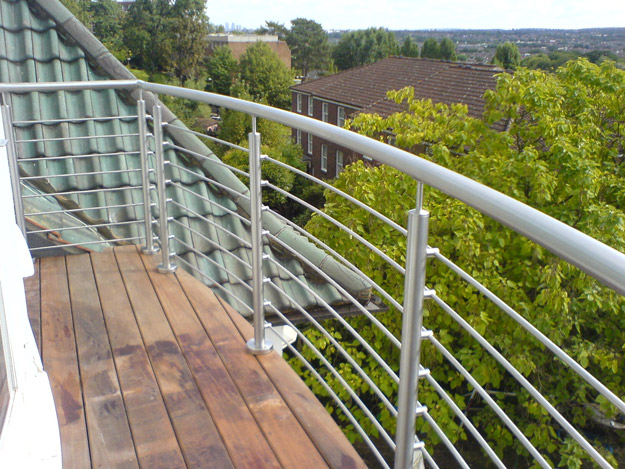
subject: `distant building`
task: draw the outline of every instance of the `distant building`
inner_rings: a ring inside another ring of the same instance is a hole
[[[226,46],[230,48],[235,59],[239,60],[240,58],[250,46],[258,42],[264,42],[277,54],[282,62],[290,69],[291,67],[291,52],[286,42],[278,39],[278,36],[272,35],[257,35],[249,34],[241,35],[219,34],[208,34],[208,40],[209,44],[208,49],[208,54],[211,55],[214,50],[218,47]]]
[[[415,87],[415,98],[430,99],[434,102],[448,104],[460,103],[468,105],[468,114],[473,117],[482,117],[485,91],[494,89],[496,84],[496,74],[503,72],[500,68],[490,65],[482,65],[426,59],[398,57],[390,57],[374,63],[292,86],[292,111],[343,127],[345,120],[359,113],[376,113],[384,117],[402,110],[402,106],[385,98],[387,92],[410,86]],[[317,177],[326,178],[336,178],[346,165],[359,159],[368,159],[366,155],[360,155],[323,139],[294,129],[293,138],[302,146],[310,173]]]
[[[132,4],[134,4],[136,0],[117,0],[117,3],[121,6],[123,11],[128,11],[128,10]]]

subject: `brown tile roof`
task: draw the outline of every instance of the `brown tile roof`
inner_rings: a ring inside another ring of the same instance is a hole
[[[484,104],[483,95],[486,90],[496,88],[496,74],[504,71],[496,66],[400,57],[389,57],[374,63],[293,86],[292,90],[343,103],[369,113],[377,113],[383,116],[387,116],[403,108],[386,98],[386,91],[412,86],[415,90],[415,97],[447,104],[462,103],[468,105],[469,115],[478,118],[482,116]]]

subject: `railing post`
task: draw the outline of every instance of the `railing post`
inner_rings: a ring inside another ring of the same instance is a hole
[[[8,103],[8,94],[3,93],[3,104],[1,107],[1,112],[5,143],[7,150],[8,162],[14,206],[16,222],[22,233],[25,239],[27,235],[25,223],[24,212],[21,190],[17,157],[17,152],[10,105]]]
[[[264,281],[262,265],[263,257],[262,224],[261,152],[260,134],[256,130],[256,120],[253,116],[253,128],[249,135],[249,159],[250,193],[251,244],[252,248],[252,286],[254,321],[254,338],[247,342],[248,351],[253,354],[258,355],[269,353],[272,349],[272,344],[265,339],[264,308]]]
[[[142,248],[142,253],[151,255],[157,252],[154,244],[152,230],[152,215],[151,208],[150,187],[149,164],[147,153],[147,133],[145,100],[141,99],[137,101],[137,114],[139,134],[139,145],[141,166],[142,184],[144,216],[145,240],[145,244]]]
[[[427,250],[429,215],[428,211],[413,209],[409,213],[405,280],[400,363],[400,378],[398,396],[398,412],[396,438],[395,469],[403,469],[412,468],[415,460],[415,435],[416,407],[418,395],[418,386],[422,323],[423,317],[423,303],[425,295],[425,281]]]
[[[162,256],[162,262],[156,269],[161,273],[171,273],[176,271],[177,266],[171,262],[169,248],[169,235],[168,224],[167,201],[164,160],[162,121],[162,109],[160,105],[153,106],[153,117],[155,146],[156,162],[157,190],[159,207],[159,234]]]

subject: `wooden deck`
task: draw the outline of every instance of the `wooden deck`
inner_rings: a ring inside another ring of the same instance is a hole
[[[122,247],[109,252],[45,258],[36,261],[36,275],[26,280],[28,310],[39,349],[51,382],[60,425],[64,468],[112,467],[180,468],[366,467],[362,461],[322,406],[277,353],[255,358],[246,352],[245,343],[253,335],[252,328],[242,317],[220,301],[209,289],[185,272],[164,275],[156,272],[154,259],[140,254],[135,247]]]

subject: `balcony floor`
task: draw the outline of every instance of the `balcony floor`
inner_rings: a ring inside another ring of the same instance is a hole
[[[278,354],[255,357],[246,352],[245,341],[254,334],[249,324],[201,283],[185,272],[165,276],[156,272],[157,259],[140,254],[136,247],[128,246],[101,253],[43,258],[36,260],[36,274],[25,281],[29,314],[36,340],[51,382],[60,426],[64,467],[142,467],[146,468],[209,467],[219,468],[324,467],[366,467],[323,407]]]

